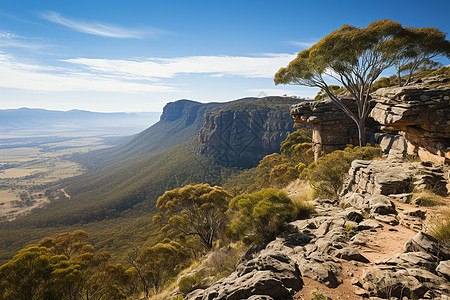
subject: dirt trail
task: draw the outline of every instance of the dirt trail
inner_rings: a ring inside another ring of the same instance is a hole
[[[361,282],[362,275],[365,270],[375,266],[376,261],[384,260],[393,257],[395,254],[403,252],[405,244],[409,238],[413,237],[418,232],[417,228],[412,229],[403,225],[401,221],[399,225],[394,226],[381,222],[383,227],[366,232],[367,241],[364,246],[359,246],[359,252],[369,260],[369,263],[365,263],[353,261],[342,261],[342,274],[341,279],[344,281],[336,288],[330,288],[310,278],[303,277],[304,283],[303,289],[296,294],[294,299],[301,300],[309,300],[314,298],[313,292],[322,294],[334,300],[347,299],[365,299],[356,294],[358,287],[352,284],[356,277]],[[394,201],[399,214],[405,211],[412,210],[421,210],[426,211],[427,218],[421,222],[424,223],[439,210],[439,207],[421,207]],[[450,200],[447,196],[448,204],[450,204]]]

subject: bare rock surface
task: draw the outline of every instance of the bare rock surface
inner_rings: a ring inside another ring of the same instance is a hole
[[[404,87],[395,87],[381,88],[371,94],[372,98],[376,103],[370,114],[373,119],[386,127],[384,129],[395,134],[399,134],[403,136],[405,140],[398,138],[391,139],[392,143],[398,143],[394,147],[405,153],[405,141],[406,141],[406,154],[417,155],[423,160],[436,162],[446,164],[450,164],[450,79],[438,76],[418,80],[414,83]],[[383,143],[389,143],[389,137]]]

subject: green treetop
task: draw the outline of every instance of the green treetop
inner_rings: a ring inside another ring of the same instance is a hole
[[[438,39],[437,29],[430,30],[426,28],[416,29],[403,28],[401,24],[390,20],[381,20],[370,23],[366,28],[359,28],[349,25],[344,25],[339,29],[331,33],[310,48],[300,52],[294,60],[290,62],[288,66],[279,70],[275,75],[274,80],[276,84],[295,84],[320,88],[327,94],[331,101],[350,117],[356,123],[358,130],[360,147],[365,144],[365,120],[370,110],[369,103],[370,99],[369,94],[373,84],[384,70],[393,66],[401,60],[403,65],[415,60],[419,54],[426,58],[430,57],[431,53],[449,53],[448,41],[445,40],[445,34]],[[355,101],[357,110],[353,111],[344,104],[327,82],[328,77],[338,81],[349,93]],[[413,38],[413,33],[424,38],[420,39]]]

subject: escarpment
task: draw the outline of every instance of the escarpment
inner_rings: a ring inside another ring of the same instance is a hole
[[[208,155],[212,156],[216,162],[223,166],[230,167],[254,167],[265,156],[279,151],[281,142],[284,141],[289,134],[294,131],[292,121],[289,112],[290,105],[298,102],[298,98],[280,97],[267,97],[265,98],[252,98],[242,99],[224,106],[211,110],[205,114],[205,122],[199,133],[198,138],[202,145],[201,152]]]

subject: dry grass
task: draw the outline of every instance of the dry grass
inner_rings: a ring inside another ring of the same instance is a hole
[[[290,198],[296,207],[298,211],[298,217],[303,218],[309,216],[314,210],[314,205],[310,201],[314,199],[314,191],[308,182],[299,180],[297,180],[291,184],[287,187],[288,191],[287,192]]]
[[[445,205],[447,204],[445,198],[441,196],[434,194],[432,191],[428,190],[421,190],[423,191],[413,193],[412,199],[412,203],[414,203],[423,206],[430,206]]]
[[[428,227],[428,233],[432,235],[432,236],[446,244],[450,244],[450,206],[446,206],[441,208],[438,214],[431,222]]]

